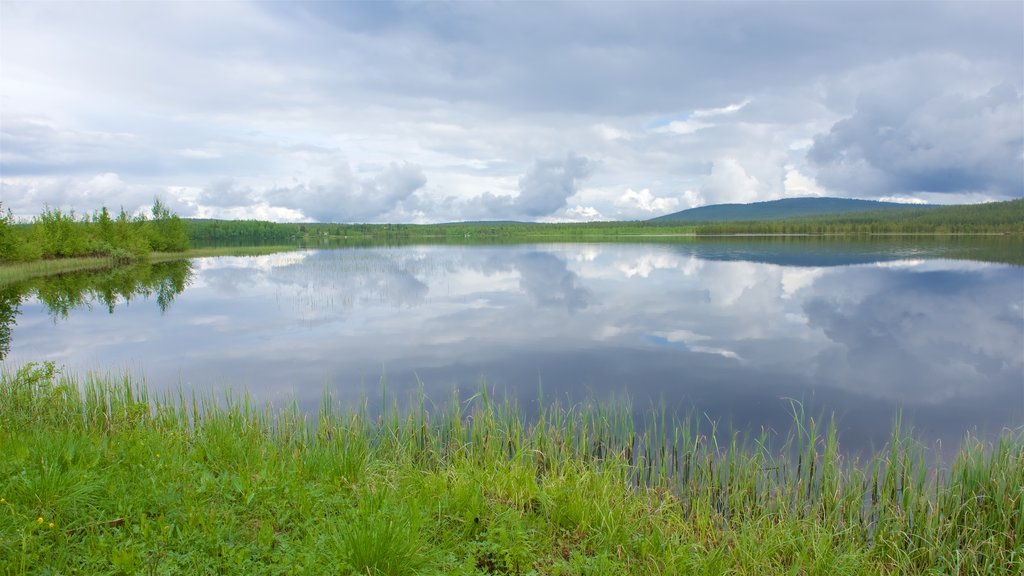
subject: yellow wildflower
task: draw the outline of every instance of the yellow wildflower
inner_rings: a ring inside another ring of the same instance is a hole
[[[37,523],[40,524],[42,524],[44,520],[42,517],[38,517],[37,519]]]
[[[48,525],[48,527],[52,529],[56,525],[52,522],[51,521]]]

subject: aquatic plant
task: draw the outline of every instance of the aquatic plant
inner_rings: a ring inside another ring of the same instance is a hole
[[[468,400],[436,406],[423,399],[402,411],[396,404],[373,416],[364,405],[346,409],[326,395],[316,416],[306,416],[295,406],[257,406],[246,396],[151,395],[142,382],[127,375],[78,377],[46,364],[27,364],[0,377],[0,571],[12,574],[43,572],[159,572],[446,574],[1020,574],[1024,566],[1024,434],[1009,430],[993,444],[968,437],[949,467],[909,435],[897,420],[888,447],[863,461],[846,459],[833,424],[805,416],[795,404],[793,429],[787,434],[751,437],[702,433],[692,420],[675,421],[658,409],[638,425],[625,405],[544,406],[537,418],[528,420],[513,402],[495,401],[485,388]]]

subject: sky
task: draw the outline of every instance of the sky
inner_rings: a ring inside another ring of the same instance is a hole
[[[51,207],[87,213],[103,206],[141,211],[158,197],[183,217],[342,222],[440,222],[470,220],[564,221],[645,219],[700,205],[820,195],[942,204],[1003,200],[1024,197],[1024,2],[564,3],[388,2],[0,2],[0,203],[22,219]]]

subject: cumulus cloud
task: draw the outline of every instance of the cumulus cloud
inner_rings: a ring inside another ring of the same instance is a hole
[[[827,187],[862,196],[898,196],[917,193],[987,193],[995,197],[1020,197],[1024,192],[1024,101],[1019,90],[1006,83],[992,87],[987,93],[971,97],[957,92],[900,94],[877,92],[865,93],[858,99],[855,114],[836,123],[829,132],[816,137],[807,157],[817,169],[816,179]]]
[[[812,196],[816,197],[825,196],[826,192],[814,179],[807,176],[792,166],[787,166],[783,184],[786,197],[805,197]]]
[[[504,218],[527,218],[532,219],[550,216],[565,208],[568,199],[578,193],[580,182],[593,172],[595,163],[584,156],[569,153],[563,159],[551,158],[537,159],[527,171],[518,179],[518,194],[514,196],[497,194],[486,192],[460,204],[460,211],[465,217]],[[586,214],[587,210],[582,207],[577,207],[566,213],[571,218]]]
[[[297,183],[293,186],[272,188],[264,196],[271,205],[299,210],[310,219],[323,222],[369,222],[374,221],[394,210],[428,182],[420,167],[406,163],[402,164],[393,163],[374,177],[361,179],[356,177],[347,163],[343,163],[336,167],[330,179]]]
[[[567,199],[577,193],[579,182],[590,174],[595,164],[587,158],[570,153],[563,160],[537,160],[526,174],[519,179],[519,194],[511,203],[516,213],[533,217],[549,215],[564,207]]]
[[[644,219],[669,213],[680,209],[680,199],[673,197],[656,197],[646,188],[639,191],[628,189],[614,202],[620,216],[635,219]]]
[[[588,221],[605,219],[601,212],[592,206],[577,205],[577,206],[567,209],[565,213],[570,220],[577,220]]]
[[[704,179],[700,188],[700,198],[709,204],[726,203],[743,203],[757,201],[762,184],[757,178],[748,174],[743,165],[737,160],[733,158],[722,158],[715,161],[710,174]]]

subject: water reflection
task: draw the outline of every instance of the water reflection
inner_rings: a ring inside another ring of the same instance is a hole
[[[43,278],[37,278],[6,286],[0,289],[0,359],[4,358],[10,349],[12,327],[20,314],[22,303],[31,299],[39,303],[45,308],[53,322],[68,319],[71,312],[77,309],[90,309],[96,305],[102,305],[112,315],[118,305],[126,305],[136,298],[154,298],[161,313],[166,312],[177,295],[184,291],[192,277],[191,264],[186,260],[150,264],[141,264],[100,271],[71,272]]]
[[[85,309],[57,325],[40,321],[40,310],[53,310],[42,294],[21,301],[22,314],[13,335],[13,354],[49,357],[78,368],[139,367],[154,386],[243,387],[259,399],[294,398],[314,408],[326,386],[348,401],[379,397],[381,379],[396,396],[419,388],[435,399],[445,399],[454,387],[473,393],[483,380],[530,406],[541,387],[546,398],[571,402],[629,397],[640,411],[659,403],[680,414],[693,410],[726,424],[748,429],[788,428],[792,398],[814,413],[836,413],[846,445],[881,445],[898,406],[926,438],[954,445],[969,428],[986,435],[1024,421],[1024,267],[935,257],[950,254],[940,245],[861,245],[851,254],[847,247],[816,242],[759,244],[749,241],[702,244],[594,244],[469,247],[419,246],[312,251],[251,258],[204,259],[194,263],[194,278],[171,312],[160,317],[128,309],[102,319]]]

